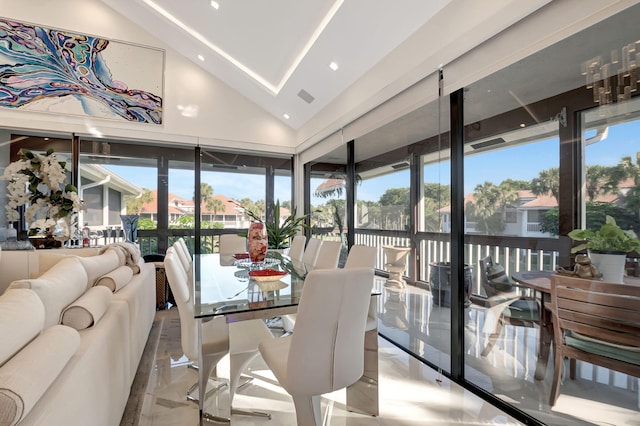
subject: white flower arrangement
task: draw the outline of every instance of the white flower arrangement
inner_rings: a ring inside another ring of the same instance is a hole
[[[44,154],[38,154],[22,148],[19,152],[20,159],[6,167],[1,179],[8,181],[7,190],[8,203],[5,207],[8,221],[12,222],[20,220],[18,208],[28,204],[24,214],[30,230],[30,234],[51,234],[56,229],[55,236],[66,239],[75,233],[77,214],[81,206],[76,187],[70,184],[65,185],[66,177],[66,162],[58,160],[54,151],[50,149]]]

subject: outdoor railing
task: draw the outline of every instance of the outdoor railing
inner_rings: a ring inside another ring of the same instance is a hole
[[[472,267],[473,279],[472,294],[482,294],[478,264],[478,260],[491,254],[492,259],[503,266],[507,275],[524,270],[554,270],[558,265],[558,250],[553,247],[557,245],[557,240],[520,237],[494,237],[467,235],[465,239],[465,263]],[[430,280],[430,264],[438,262],[450,262],[450,243],[448,234],[438,233],[420,233],[416,238],[416,243],[420,248],[415,281],[428,284]],[[384,253],[382,247],[388,245],[407,247],[412,246],[407,232],[364,229],[356,229],[355,244],[377,247],[376,262],[376,269],[386,271]],[[217,251],[220,234],[241,233],[242,229],[202,229],[201,234],[201,253]],[[138,241],[143,255],[161,252],[158,248],[158,230],[139,230]],[[189,229],[170,229],[165,232],[169,247],[179,238],[184,238],[191,252],[194,252],[195,244],[194,231]],[[337,234],[313,235],[322,239],[345,239]],[[346,258],[346,247],[344,255],[342,261]],[[541,246],[545,249],[532,249]],[[407,264],[413,261],[409,258]],[[405,275],[409,274],[407,269]]]

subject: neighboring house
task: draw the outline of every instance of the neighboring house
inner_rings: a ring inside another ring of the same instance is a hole
[[[202,203],[201,210],[201,220],[210,223],[216,222],[224,224],[224,228],[234,228],[243,229],[248,228],[251,221],[249,217],[244,214],[244,209],[233,199],[221,194],[212,195],[212,199],[221,201],[220,205],[225,208],[217,211],[207,208],[206,203]],[[182,216],[194,216],[195,206],[193,199],[186,199],[174,194],[169,193],[169,224],[177,224]],[[150,219],[157,223],[157,190],[151,190],[153,200],[142,205],[140,217]],[[281,207],[280,212],[280,218],[286,218],[290,213],[288,209]]]
[[[530,190],[519,190],[516,202],[505,210],[503,220],[505,227],[500,235],[510,236],[533,237],[553,237],[548,233],[544,233],[540,231],[540,218],[547,211],[557,206],[557,202],[554,197],[550,195],[538,196],[534,195]],[[449,205],[439,210],[442,218],[442,232],[450,232],[451,214]],[[477,223],[468,220],[465,213],[465,233],[483,233],[482,229],[477,229]],[[471,193],[466,196],[464,202],[465,207],[468,203],[475,204],[475,194]]]
[[[86,222],[92,230],[101,230],[121,227],[122,223],[120,215],[126,213],[125,196],[132,195],[136,196],[142,193],[143,189],[122,178],[106,168],[96,164],[80,164],[80,178],[79,197],[83,202],[83,208],[79,213],[78,224],[80,229]]]

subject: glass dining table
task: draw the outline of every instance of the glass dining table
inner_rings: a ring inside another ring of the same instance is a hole
[[[198,324],[198,340],[200,344],[200,359],[203,359],[202,324],[216,316],[224,316],[227,323],[256,319],[268,319],[296,312],[302,293],[306,268],[304,264],[291,261],[288,257],[275,253],[272,258],[268,256],[263,264],[255,264],[247,259],[222,259],[219,254],[209,254],[193,255],[193,292],[194,314]],[[364,351],[365,366],[364,373],[360,380],[347,389],[347,407],[351,411],[378,416],[378,352],[376,310],[376,303],[371,302],[368,324],[375,324],[367,328]],[[229,386],[222,386],[207,399],[206,388],[210,378],[204,377],[203,369],[198,369],[198,375],[199,391],[200,426],[208,419],[218,421],[232,422]],[[258,270],[270,269],[287,272],[277,279],[257,281],[251,277]],[[218,380],[227,382],[230,376],[230,362],[220,362],[215,369]],[[381,293],[374,285],[372,299]],[[234,339],[231,332],[229,338]]]

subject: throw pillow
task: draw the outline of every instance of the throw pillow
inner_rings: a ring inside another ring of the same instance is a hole
[[[77,330],[82,330],[94,326],[105,313],[112,299],[112,292],[105,286],[100,285],[91,288],[70,305],[63,310],[61,317],[61,324],[69,326]]]
[[[120,289],[128,284],[133,277],[133,273],[132,269],[128,266],[121,266],[106,274],[96,280],[95,286],[105,286],[109,288],[112,292],[116,292]]]

